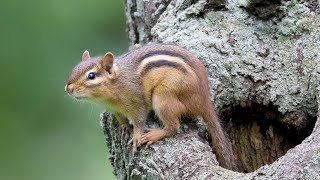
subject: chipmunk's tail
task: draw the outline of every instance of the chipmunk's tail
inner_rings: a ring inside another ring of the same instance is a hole
[[[203,116],[205,122],[206,122],[208,129],[208,131],[211,137],[213,149],[215,150],[215,153],[218,161],[222,167],[232,170],[237,170],[235,159],[232,148],[231,143],[223,129],[217,116],[217,115],[213,109],[211,102],[208,103],[210,104],[206,107],[211,107]]]

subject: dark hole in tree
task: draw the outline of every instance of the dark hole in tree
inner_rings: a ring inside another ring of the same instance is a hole
[[[243,107],[239,106],[233,107],[225,111],[221,114],[224,123],[232,143],[234,152],[238,162],[240,172],[251,172],[264,165],[273,163],[277,159],[285,154],[290,149],[301,143],[306,137],[310,135],[315,124],[316,119],[317,118],[308,114],[306,117],[307,124],[303,128],[299,127],[297,128],[282,122],[284,115],[277,110],[277,107],[272,105],[266,106],[254,103],[249,107]]]
[[[281,1],[279,0],[250,0],[248,5],[249,6],[245,7],[249,13],[250,14],[254,15],[259,18],[262,19],[266,20],[279,15],[279,13],[281,5]]]

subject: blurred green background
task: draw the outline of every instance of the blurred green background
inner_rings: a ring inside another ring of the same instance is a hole
[[[0,102],[0,180],[7,180],[96,180],[115,179],[108,157],[108,150],[106,146],[104,136],[99,123],[99,114],[103,109],[87,103],[79,103],[68,97],[64,90],[64,86],[71,70],[80,60],[83,51],[87,49],[91,55],[99,55],[109,51],[119,55],[127,50],[128,42],[127,38],[123,2],[118,0],[32,0],[28,1],[8,0],[2,0],[0,7],[0,20],[1,24],[0,33],[1,75]]]

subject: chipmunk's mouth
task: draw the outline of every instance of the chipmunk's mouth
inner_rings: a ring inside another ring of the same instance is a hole
[[[88,97],[80,96],[74,96],[75,99],[84,99]]]
[[[68,95],[76,99],[84,99],[89,98],[83,94],[75,93],[68,93]]]

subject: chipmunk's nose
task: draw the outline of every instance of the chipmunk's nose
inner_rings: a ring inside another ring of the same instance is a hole
[[[69,83],[67,83],[65,87],[65,91],[69,93],[72,93],[74,89],[74,88],[73,84]]]

